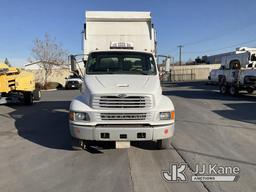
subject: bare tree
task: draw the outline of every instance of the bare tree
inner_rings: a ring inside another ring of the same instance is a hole
[[[68,56],[68,52],[63,48],[61,44],[57,43],[55,38],[53,39],[46,33],[43,40],[37,38],[34,42],[34,46],[32,49],[32,59],[30,59],[30,62],[38,62],[38,64],[44,71],[44,87],[47,84],[49,75],[51,75],[52,72],[54,68],[58,67],[59,68],[64,67],[67,63]]]

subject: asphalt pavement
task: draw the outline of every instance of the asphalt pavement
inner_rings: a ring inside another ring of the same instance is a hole
[[[13,105],[0,105],[0,191],[21,192],[62,191],[91,191],[133,191],[137,192],[146,191],[154,191],[159,192],[163,191],[178,192],[191,191],[199,192],[204,191],[251,192],[256,191],[256,157],[255,153],[256,145],[256,96],[243,94],[237,97],[226,96],[220,95],[214,86],[208,86],[201,82],[181,83],[163,88],[164,94],[170,96],[176,108],[176,131],[173,140],[173,147],[169,150],[157,150],[154,142],[135,143],[128,149],[114,149],[112,144],[102,143],[95,149],[85,150],[72,150],[68,126],[68,112],[69,104],[73,97],[79,94],[79,90],[43,92],[41,101],[31,106]],[[237,182],[167,182],[161,176],[161,170],[168,170],[170,163],[184,163],[188,164],[187,176],[190,177],[196,169],[195,164],[214,164],[239,167],[241,171]]]

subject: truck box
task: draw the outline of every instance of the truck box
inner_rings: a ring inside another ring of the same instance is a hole
[[[84,32],[85,37],[84,40],[84,54],[88,55],[91,51],[95,51],[97,50],[102,51],[111,50],[110,45],[119,42],[127,42],[132,44],[134,50],[141,51],[145,51],[150,52],[156,55],[156,42],[154,26],[153,26],[150,12],[109,12],[88,11],[86,14],[86,22]]]

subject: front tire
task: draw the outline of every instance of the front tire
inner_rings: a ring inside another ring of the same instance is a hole
[[[231,86],[229,90],[230,95],[234,96],[238,95],[238,91],[237,87],[233,86]]]
[[[157,148],[160,149],[170,149],[171,147],[171,139],[173,138],[166,138],[168,139],[157,140]]]
[[[33,103],[33,94],[30,92],[26,92],[22,93],[24,94],[24,104],[27,105],[32,105]]]
[[[82,146],[83,148],[81,140],[77,139],[78,138],[71,137],[71,146],[73,150],[82,150]]]
[[[227,94],[228,92],[228,87],[225,85],[221,85],[220,88],[220,93],[223,94]]]

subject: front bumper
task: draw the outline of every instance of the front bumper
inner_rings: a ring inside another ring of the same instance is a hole
[[[154,126],[126,125],[102,125],[92,126],[78,125],[71,122],[70,123],[70,132],[73,137],[76,138],[83,140],[107,141],[134,141],[153,140],[157,140],[169,138],[173,136],[174,132],[174,123]]]

